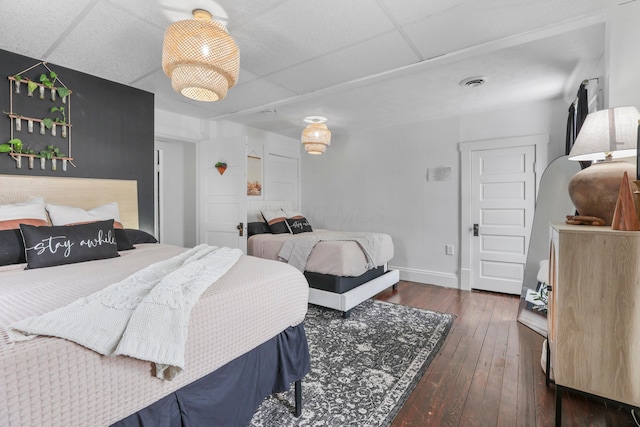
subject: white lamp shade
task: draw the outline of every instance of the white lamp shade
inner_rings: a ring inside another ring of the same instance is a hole
[[[582,161],[590,161],[603,160],[610,154],[611,158],[618,158],[634,156],[637,151],[637,127],[640,114],[636,107],[619,107],[597,111],[593,113],[588,114],[583,124],[573,147],[569,155],[569,160]]]

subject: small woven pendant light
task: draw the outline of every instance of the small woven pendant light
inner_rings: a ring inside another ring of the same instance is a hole
[[[221,100],[225,97],[229,88],[234,87],[238,79],[240,56],[238,46],[222,24],[212,19],[212,15],[205,10],[197,9],[193,11],[194,19],[179,21],[172,24],[166,30],[164,39],[162,57],[162,67],[166,75],[171,78],[172,86],[175,91],[191,99],[210,102]]]
[[[308,124],[302,132],[301,141],[304,146],[306,151],[310,154],[314,154],[318,155],[326,152],[326,148],[330,145],[331,133],[324,122],[326,122],[326,118],[318,116],[305,117],[304,121]]]

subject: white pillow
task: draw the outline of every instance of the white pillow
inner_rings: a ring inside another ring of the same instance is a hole
[[[280,210],[276,211],[261,211],[261,213],[270,230],[272,234],[291,234],[291,231],[288,226],[286,220],[284,211]]]
[[[47,215],[45,209],[45,203],[43,197],[38,197],[25,202],[9,204],[4,204],[0,205],[0,221],[4,221],[29,218],[30,219],[40,219],[48,222]]]
[[[61,205],[47,204],[46,206],[52,225],[56,226],[92,222],[113,219],[116,227],[115,222],[121,223],[118,205],[115,201],[89,210],[85,210],[80,208]]]

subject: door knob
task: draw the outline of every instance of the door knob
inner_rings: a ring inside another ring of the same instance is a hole
[[[473,224],[473,236],[479,236],[479,225],[477,224]]]
[[[239,231],[239,236],[242,237],[243,235],[244,228],[244,224],[242,222],[238,224],[237,228]]]

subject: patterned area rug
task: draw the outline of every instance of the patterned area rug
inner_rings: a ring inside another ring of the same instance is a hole
[[[289,392],[268,397],[258,409],[250,425],[254,427],[319,426],[329,427],[336,426],[389,426],[441,346],[454,320],[455,316],[372,300],[368,300],[352,310],[350,319],[342,319],[340,312],[311,305],[305,321],[311,357],[311,371],[303,380],[303,412],[300,418],[293,417],[294,398],[293,389]]]

